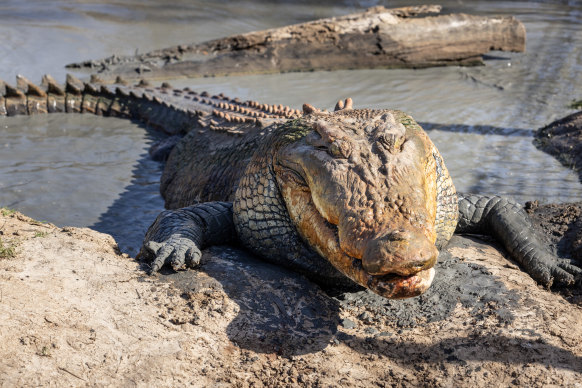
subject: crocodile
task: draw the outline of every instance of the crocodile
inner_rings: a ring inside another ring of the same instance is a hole
[[[384,109],[354,109],[352,100],[339,101],[334,112],[322,111],[306,103],[301,111],[278,105],[271,105],[173,88],[167,84],[154,88],[144,82],[131,86],[121,80],[113,85],[102,85],[96,78],[86,84],[69,75],[65,88],[58,85],[51,76],[45,76],[40,87],[19,76],[16,87],[0,82],[0,116],[60,112],[83,112],[135,119],[173,135],[183,136],[169,155],[161,182],[161,191],[168,209],[159,215],[147,232],[139,256],[147,262],[151,274],[167,264],[176,269],[198,266],[202,249],[211,245],[237,242],[264,259],[297,271],[320,284],[341,287],[363,286],[386,298],[402,298],[416,296],[427,290],[436,274],[434,268],[439,252],[455,232],[492,234],[533,278],[546,287],[573,285],[582,273],[573,261],[554,257],[536,235],[521,205],[502,197],[457,193],[439,151],[412,117],[400,111]]]

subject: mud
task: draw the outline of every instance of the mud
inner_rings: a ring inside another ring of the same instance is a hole
[[[526,203],[526,209],[532,218],[535,224],[542,229],[551,249],[561,257],[570,258],[582,262],[582,202],[557,204],[538,205],[540,204],[536,201]]]
[[[349,309],[365,308],[369,316],[378,317],[384,317],[394,323],[397,327],[410,328],[432,322],[444,321],[451,316],[458,304],[469,311],[471,315],[481,317],[495,316],[500,322],[511,322],[514,317],[512,311],[520,302],[519,294],[506,288],[502,282],[498,281],[486,267],[478,263],[467,262],[453,253],[460,249],[471,249],[479,251],[479,246],[483,244],[482,240],[470,237],[454,236],[445,250],[439,254],[439,261],[436,267],[438,275],[429,290],[420,297],[402,300],[388,300],[380,297],[368,291],[363,291],[356,293],[347,293],[340,296],[342,308]]]
[[[582,110],[561,119],[557,120],[546,126],[538,130],[535,135],[534,143],[538,148],[555,157],[564,165],[577,171],[580,180],[582,183]]]
[[[580,387],[582,362],[582,301],[573,304],[560,295],[540,288],[492,245],[481,240],[457,236],[442,254],[434,287],[421,298],[387,302],[364,291],[330,295],[302,277],[260,261],[237,249],[219,246],[205,251],[201,269],[148,277],[130,257],[120,254],[112,237],[84,228],[60,228],[33,220],[18,213],[0,212],[0,237],[5,245],[14,247],[16,256],[0,258],[0,374],[3,386],[106,386],[270,386],[427,387],[464,386],[481,387],[514,385]]]

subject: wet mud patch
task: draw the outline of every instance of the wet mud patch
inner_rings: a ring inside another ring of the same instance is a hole
[[[327,296],[319,287],[302,276],[295,273],[260,260],[241,250],[228,247],[212,247],[204,252],[200,271],[167,272],[161,275],[161,279],[168,281],[183,292],[183,296],[188,299],[196,298],[196,294],[224,293],[239,306],[237,316],[228,324],[227,333],[231,341],[242,347],[257,352],[293,355],[308,353],[326,348],[337,329],[339,322],[339,305],[337,301]]]
[[[262,261],[241,250],[228,247],[214,247],[205,251],[200,270],[196,271],[165,272],[159,277],[180,290],[184,299],[196,299],[199,295],[224,294],[237,305],[237,312],[228,326],[227,332],[230,339],[242,347],[256,352],[298,355],[324,349],[328,344],[354,340],[341,330],[353,330],[381,339],[426,324],[449,320],[461,308],[474,320],[492,320],[503,326],[513,322],[515,308],[529,304],[518,291],[508,288],[499,274],[484,263],[488,255],[500,255],[489,244],[477,238],[454,236],[445,250],[440,253],[435,280],[429,291],[419,297],[400,300],[387,300],[367,290],[352,292],[326,292],[317,285],[298,274]],[[500,267],[521,273],[517,266],[501,257]]]
[[[582,202],[541,205],[536,201],[526,203],[526,209],[533,221],[535,225],[541,229],[551,249],[561,257],[574,259],[582,264]]]
[[[582,202],[541,205],[536,201],[526,203],[526,210],[532,219],[534,225],[543,231],[543,235],[550,249],[560,257],[573,260],[580,268],[582,265]],[[557,290],[563,295],[572,303],[582,306],[582,279],[578,279],[577,286],[572,288]]]
[[[398,327],[408,328],[427,323],[448,319],[459,304],[470,311],[471,315],[482,318],[494,316],[501,322],[509,322],[513,320],[512,310],[520,301],[520,295],[512,290],[508,290],[502,282],[494,276],[487,267],[476,262],[468,261],[461,257],[455,248],[467,249],[470,247],[484,253],[483,242],[473,238],[454,236],[444,250],[440,252],[436,270],[435,280],[427,292],[418,297],[400,300],[389,300],[381,297],[367,290],[354,293],[346,293],[338,297],[342,308],[350,310],[365,309],[368,313],[361,313],[360,316],[369,317],[374,316],[377,321],[381,319],[384,323]]]
[[[579,179],[582,183],[582,111],[580,111],[555,121],[537,131],[535,135],[534,146],[555,157],[564,165],[578,172]]]

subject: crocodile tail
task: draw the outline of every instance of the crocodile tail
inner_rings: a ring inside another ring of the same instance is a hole
[[[215,131],[241,135],[254,128],[266,126],[277,121],[299,117],[301,112],[286,106],[263,104],[256,101],[241,101],[237,98],[232,99],[221,94],[211,96],[206,92],[198,93],[187,88],[177,90],[166,82],[155,88],[143,80],[134,86],[118,77],[114,84],[106,84],[96,76],[92,76],[90,82],[83,82],[71,75],[67,75],[65,85],[60,85],[49,75],[44,76],[40,85],[36,85],[24,77],[19,75],[14,86],[0,80],[0,116],[28,115],[50,113],[87,113],[133,119],[172,135],[184,134],[194,129],[209,129]]]

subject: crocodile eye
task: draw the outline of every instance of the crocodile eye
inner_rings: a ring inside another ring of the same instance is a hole
[[[282,168],[279,174],[285,181],[294,185],[294,186],[303,188],[303,187],[307,188],[309,186],[308,185],[303,177],[296,171],[292,169],[288,168]]]
[[[328,149],[328,145],[317,132],[310,133],[312,134],[307,135],[305,139],[306,143],[312,146],[316,149],[318,150],[327,151]]]
[[[394,154],[401,151],[403,145],[405,141],[405,136],[400,136],[393,134],[384,134],[379,137],[378,141],[391,153]]]
[[[350,143],[341,139],[337,140],[333,141],[329,147],[329,151],[332,156],[336,158],[348,159],[352,151]]]

